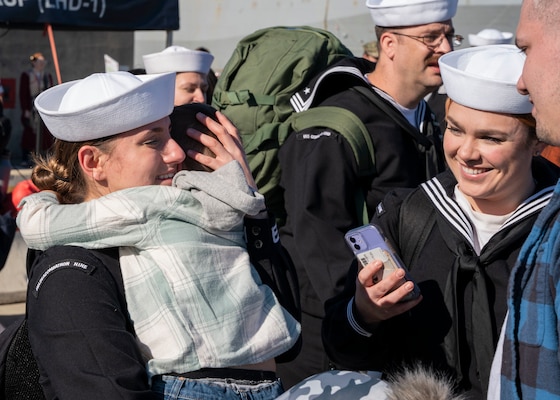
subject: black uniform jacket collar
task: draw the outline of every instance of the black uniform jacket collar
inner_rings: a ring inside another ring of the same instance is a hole
[[[449,169],[434,178],[422,184],[421,187],[434,205],[437,211],[460,233],[472,244],[473,233],[471,224],[466,215],[459,207],[457,203],[453,199],[455,186],[458,183]],[[510,217],[503,226],[502,230],[517,223],[521,220],[540,211],[549,201],[555,186],[560,176],[560,169],[549,161],[541,157],[534,157],[532,164],[533,175],[536,180],[536,186],[535,193],[524,202]]]
[[[375,69],[375,64],[362,58],[354,57],[349,57],[338,62],[321,73],[317,76],[302,90],[293,95],[290,100],[292,106],[296,112],[300,112],[309,109],[310,107],[319,103],[324,99],[332,95],[355,85],[371,86],[365,75]]]

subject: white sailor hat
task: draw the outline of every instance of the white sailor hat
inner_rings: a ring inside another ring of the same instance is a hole
[[[477,34],[468,34],[469,42],[470,46],[478,46],[498,44],[508,44],[512,42],[513,36],[513,32],[502,32],[496,29],[487,28],[482,30]]]
[[[440,57],[439,62],[442,79],[449,98],[462,105],[471,108],[486,111],[511,114],[523,114],[530,113],[532,109],[528,96],[520,94],[517,90],[516,85],[521,74],[525,60],[525,56],[515,45],[491,45],[474,47],[453,51]]]
[[[173,111],[175,74],[134,75],[127,72],[121,71],[108,73],[95,73],[83,79],[69,82],[54,86],[41,93],[35,100],[34,104],[46,126],[54,137],[69,142],[78,142],[106,137],[131,130],[156,121],[169,115]]]
[[[449,20],[455,16],[458,0],[367,0],[366,4],[369,9],[375,25],[382,27],[393,27],[422,25]]]
[[[170,72],[196,72],[204,74],[208,74],[211,65],[214,59],[213,55],[204,51],[192,50],[179,46],[171,46],[158,53],[154,53],[143,56],[143,61],[147,74]]]

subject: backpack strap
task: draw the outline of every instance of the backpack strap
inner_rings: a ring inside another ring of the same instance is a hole
[[[419,255],[430,233],[435,225],[435,210],[425,193],[421,188],[417,188],[402,202],[399,215],[399,240],[402,261],[410,268],[416,263]]]
[[[323,127],[333,129],[344,137],[350,145],[354,153],[358,167],[359,175],[364,176],[370,175],[375,173],[375,159],[374,146],[370,135],[367,129],[361,120],[352,112],[344,108],[331,106],[319,106],[292,115],[290,119],[293,130],[297,132],[314,127]]]
[[[319,106],[292,115],[289,120],[294,131],[299,132],[312,127],[323,127],[331,129],[337,132],[346,139],[352,149],[357,163],[359,176],[367,176],[375,174],[375,154],[373,142],[369,132],[361,120],[352,112],[344,108],[331,106]],[[366,201],[366,195],[363,190],[357,190],[355,197],[356,207],[358,214],[362,216],[362,222],[365,224],[369,222]]]

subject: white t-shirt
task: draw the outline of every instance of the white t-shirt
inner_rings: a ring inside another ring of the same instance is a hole
[[[380,89],[374,86],[371,87],[376,91],[375,92],[388,101],[398,110],[399,110],[411,125],[421,130],[421,125],[423,117],[422,107],[420,107],[421,102],[417,107],[411,109],[405,107],[401,105],[387,93]]]
[[[476,254],[480,255],[481,250],[484,246],[499,230],[513,213],[513,212],[503,215],[491,215],[478,212],[473,210],[467,199],[456,185],[454,192],[455,198],[460,207],[467,215],[472,224],[474,235],[473,241]]]

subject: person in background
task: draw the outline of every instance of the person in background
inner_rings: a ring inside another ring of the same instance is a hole
[[[48,62],[41,52],[33,53],[29,58],[31,68],[23,72],[20,77],[20,84],[19,93],[21,112],[21,121],[23,126],[23,130],[20,147],[21,147],[21,165],[28,168],[31,164],[31,153],[36,151],[43,152],[50,148],[53,143],[53,137],[42,122],[33,105],[35,98],[43,91],[53,86],[53,82],[52,75],[44,70]]]
[[[376,63],[379,57],[379,53],[377,41],[373,40],[363,44],[363,51],[362,58],[364,58],[370,61]]]
[[[0,157],[10,156],[10,152],[8,146],[11,136],[12,130],[12,126],[11,121],[8,117],[4,115],[4,109],[3,104],[4,103],[0,102]]]
[[[560,324],[560,182],[555,187],[554,194],[548,205],[541,213],[523,246],[509,280],[508,295],[508,313],[505,326],[505,339],[502,349],[501,362],[496,362],[501,368],[500,391],[502,399],[512,400],[525,399],[560,399],[560,367],[559,354]],[[517,85],[519,91],[530,98],[533,105],[532,113],[537,121],[537,135],[540,140],[555,146],[560,145],[560,116],[558,109],[560,102],[560,72],[557,66],[560,59],[560,27],[560,2],[551,0],[523,0],[516,35],[515,43],[526,56],[524,68]]]
[[[175,106],[197,102],[200,103],[207,103],[208,77],[211,65],[214,59],[213,55],[205,51],[192,50],[179,46],[169,46],[161,52],[144,55],[143,58],[144,66],[147,74],[156,74],[170,72],[176,72],[174,104]]]
[[[133,68],[135,69],[130,69],[128,72],[134,75],[142,75],[146,74],[146,70],[143,68]]]
[[[468,37],[469,43],[471,47],[499,44],[511,44],[513,39],[513,32],[503,32],[499,30],[492,28],[487,28],[482,30],[476,34],[469,34]]]
[[[5,213],[10,204],[8,191],[9,187],[10,175],[12,167],[10,157],[11,159],[11,153],[8,145],[11,137],[12,129],[11,119],[4,115],[2,102],[0,102],[0,208],[1,214]]]
[[[399,190],[389,194],[378,206],[372,223],[380,227],[397,254],[409,269],[411,278],[421,290],[422,297],[416,300],[402,301],[414,286],[410,281],[403,283],[404,270],[398,270],[378,281],[373,278],[384,267],[382,262],[375,260],[359,271],[356,266],[350,271],[345,292],[327,303],[323,334],[326,349],[334,361],[348,369],[375,370],[390,374],[404,365],[419,363],[430,366],[455,380],[458,391],[466,394],[469,399],[486,400],[493,355],[506,312],[507,282],[521,248],[539,214],[549,201],[560,174],[560,169],[540,156],[544,144],[537,139],[529,97],[518,93],[516,87],[525,58],[514,45],[493,45],[459,50],[443,55],[439,61],[443,81],[448,91],[447,122],[443,145],[449,170],[428,181],[412,191]]]
[[[345,246],[344,233],[363,223],[363,213],[356,201],[356,192],[362,189],[370,216],[387,192],[397,187],[414,187],[446,169],[441,146],[441,133],[434,123],[432,113],[423,98],[442,83],[437,59],[453,49],[453,44],[462,38],[455,34],[451,19],[457,10],[457,0],[420,0],[412,3],[399,0],[370,0],[366,3],[371,12],[379,45],[379,59],[375,64],[360,57],[346,58],[325,71],[322,82],[331,80],[334,93],[318,100],[310,97],[317,85],[317,79],[311,81],[306,89],[293,96],[290,102],[304,105],[298,112],[314,106],[330,106],[346,108],[360,118],[370,133],[375,151],[375,170],[364,176],[360,176],[350,144],[336,132],[319,126],[291,134],[279,150],[278,157],[282,172],[280,185],[284,191],[284,202],[287,215],[286,224],[280,229],[281,241],[292,258],[298,274],[302,308],[302,351],[295,361],[278,365],[279,375],[288,388],[310,375],[333,368],[321,342],[321,326],[324,315],[324,302],[343,290],[347,274],[353,260],[352,252]]]
[[[207,105],[212,103],[212,98],[215,86],[216,86],[217,82],[218,76],[215,71],[211,68],[210,67],[207,77],[208,88],[206,94],[206,101]],[[203,47],[199,47],[194,50],[210,53],[210,52],[207,48]]]
[[[444,85],[442,85],[424,97],[425,100],[434,114],[435,116],[435,120],[438,124],[439,128],[443,131],[445,130],[445,108],[446,102],[448,98],[446,90]]]
[[[1,99],[3,91],[0,90],[0,183],[0,271],[3,267],[7,259],[14,237],[16,229],[15,222],[15,215],[12,208],[12,193],[8,192],[9,188],[10,174],[12,168],[10,160],[10,151],[8,147],[12,129],[11,120],[3,114],[3,103]]]

